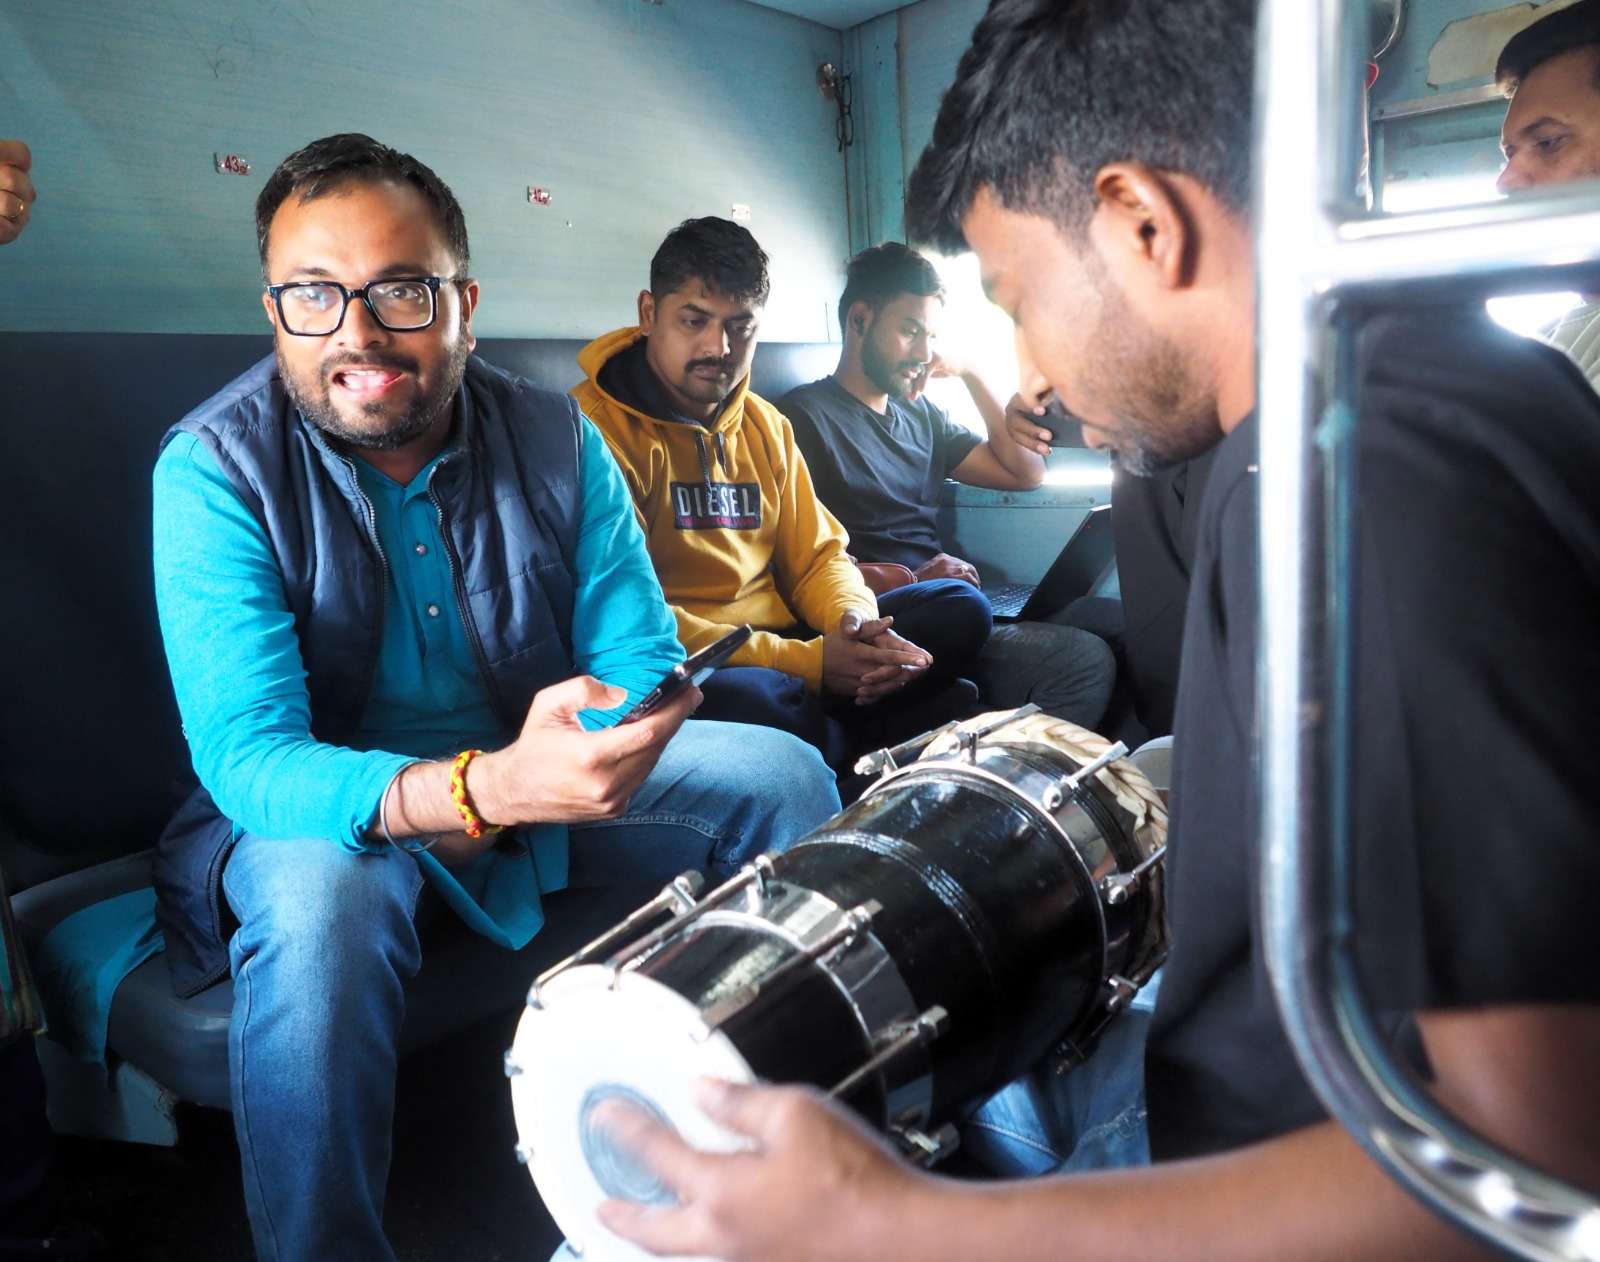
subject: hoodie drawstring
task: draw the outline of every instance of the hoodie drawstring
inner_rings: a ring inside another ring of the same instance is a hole
[[[705,486],[709,495],[713,483],[712,469],[703,433],[696,430],[695,435],[698,455]]]

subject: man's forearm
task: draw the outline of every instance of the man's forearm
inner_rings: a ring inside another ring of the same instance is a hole
[[[976,372],[968,372],[961,378],[980,414],[987,430],[987,445],[998,463],[1018,481],[1032,487],[1042,482],[1045,469],[1045,459],[1019,445],[1010,433],[1006,420],[1005,407],[994,395],[984,380]]]
[[[390,837],[398,841],[407,837],[464,835],[463,823],[450,792],[452,761],[418,762],[404,769],[391,785],[382,808]],[[467,765],[466,782],[469,801],[478,817],[486,823],[511,825],[538,822],[515,818],[503,776],[505,753],[490,751],[477,756]],[[371,835],[380,840],[382,824],[377,821]]]
[[[999,1184],[971,1184],[929,1180],[913,1213],[897,1212],[894,1222],[875,1224],[860,1256],[963,1260],[977,1256],[1002,1257],[1011,1262],[1057,1262],[1080,1257],[1098,1262],[1162,1262],[1179,1257],[1188,1262],[1357,1262],[1426,1257],[1432,1262],[1474,1262],[1494,1256],[1420,1206],[1384,1174],[1337,1125],[1325,1122],[1277,1139],[1220,1156],[1126,1171]]]

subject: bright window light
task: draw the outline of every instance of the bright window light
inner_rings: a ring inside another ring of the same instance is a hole
[[[986,298],[982,290],[978,259],[971,253],[952,258],[929,255],[946,289],[946,301],[937,349],[944,349],[975,367],[1002,406],[1016,393],[1019,379],[1013,327],[1010,319]],[[930,399],[948,412],[952,419],[979,434],[986,434],[985,425],[964,384],[957,380],[944,379],[931,382],[926,393]]]
[[[1499,195],[1496,187],[1497,173],[1481,172],[1469,175],[1423,179],[1390,181],[1383,186],[1382,208],[1385,213],[1407,213],[1495,201]]]
[[[1112,485],[1113,476],[1109,460],[1102,466],[1085,467],[1081,465],[1047,468],[1043,481],[1044,486],[1068,488],[1103,488]]]
[[[1505,328],[1528,337],[1543,337],[1558,320],[1582,302],[1580,295],[1570,292],[1503,296],[1487,300],[1487,308],[1490,316]]]

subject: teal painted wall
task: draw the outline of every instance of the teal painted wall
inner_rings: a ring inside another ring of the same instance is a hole
[[[845,33],[846,62],[856,81],[857,142],[851,154],[851,242],[853,250],[886,240],[905,238],[904,202],[905,184],[931,134],[938,107],[977,22],[987,7],[987,0],[920,0]]]
[[[954,78],[959,59],[968,46],[973,28],[988,8],[987,0],[924,0],[900,12],[905,92],[903,145],[908,176],[929,140],[942,96]]]
[[[854,142],[847,151],[850,205],[850,241],[853,252],[878,242],[902,237],[905,170],[902,148],[903,82],[900,57],[898,13],[890,13],[852,28],[844,34],[845,68],[852,81]]]
[[[682,218],[751,206],[751,228],[772,257],[774,286],[763,335],[776,341],[836,338],[830,317],[848,250],[844,164],[833,139],[833,107],[815,89],[816,65],[842,56],[839,32],[737,0],[463,0],[448,5],[339,0],[8,0],[0,8],[0,135],[23,137],[33,146],[40,200],[30,233],[0,254],[0,329],[241,333],[261,329],[252,201],[273,164],[307,140],[338,130],[364,130],[434,166],[463,202],[484,297],[478,328],[488,336],[587,336],[628,322],[659,238]],[[239,152],[254,164],[249,177],[215,174],[212,152]],[[527,185],[551,189],[550,207],[528,205]]]

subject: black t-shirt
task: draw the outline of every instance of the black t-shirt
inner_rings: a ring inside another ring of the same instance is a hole
[[[1360,543],[1355,684],[1356,799],[1353,806],[1359,951],[1369,991],[1391,1029],[1410,1011],[1505,1003],[1600,1002],[1600,960],[1587,929],[1600,898],[1600,777],[1592,747],[1600,684],[1600,401],[1563,355],[1496,329],[1479,311],[1374,320],[1364,336],[1356,517]],[[1256,900],[1253,739],[1257,635],[1255,421],[1250,419],[1220,446],[1210,473],[1189,606],[1177,721],[1173,838],[1166,873],[1173,941],[1148,1048],[1146,1073],[1153,1155],[1166,1159],[1228,1149],[1292,1130],[1324,1116],[1295,1062],[1277,1015],[1264,966]]]
[[[819,498],[848,530],[851,554],[861,561],[899,563],[914,569],[942,551],[936,525],[942,483],[983,439],[958,424],[924,396],[909,404],[891,398],[884,416],[872,411],[830,376],[792,390],[776,405],[790,420]]]
[[[1112,527],[1123,610],[1122,653],[1124,672],[1139,720],[1151,736],[1167,735],[1173,728],[1185,614],[1204,489],[1215,449],[1191,460],[1140,478],[1117,469],[1112,488]]]

